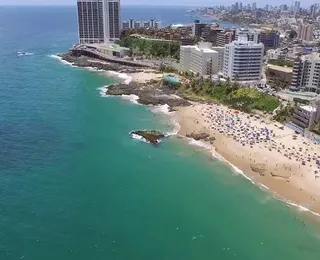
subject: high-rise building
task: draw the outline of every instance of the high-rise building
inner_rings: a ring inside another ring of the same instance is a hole
[[[295,90],[314,92],[320,94],[320,58],[319,53],[310,53],[312,54],[302,56],[296,59],[294,63],[292,78],[291,88]]]
[[[256,10],[257,8],[257,3],[255,2],[253,3],[252,4],[252,10]]]
[[[313,18],[317,17],[316,16],[317,6],[314,4],[310,6],[310,13]]]
[[[263,43],[266,50],[267,49],[275,49],[279,47],[280,41],[280,35],[279,31],[268,28],[263,28],[259,31],[258,36],[258,43]]]
[[[255,43],[251,41],[248,41],[244,38],[226,45],[224,53],[224,61],[223,76],[230,79],[244,82],[257,81],[261,80],[262,65],[263,61],[264,45],[261,43]]]
[[[299,1],[295,1],[294,6],[294,11],[293,9],[294,13],[294,17],[295,16],[300,13],[300,2]]]
[[[78,16],[79,43],[83,44],[90,43],[102,43],[111,41],[116,40],[120,38],[120,0],[77,0]]]
[[[112,41],[117,40],[120,38],[120,32],[121,28],[120,23],[120,0],[103,0],[104,4],[104,9],[106,14],[105,19],[105,32],[107,41],[110,40]]]
[[[313,41],[313,24],[304,23],[300,23],[298,33],[297,38],[303,41]]]
[[[190,71],[196,73],[200,75],[209,75],[216,74],[222,70],[223,50],[225,49],[222,47],[212,47],[212,43],[202,42],[195,46],[180,46],[180,69],[183,71]]]
[[[223,30],[225,31],[218,32],[217,35],[217,46],[224,47],[225,45],[230,43],[235,40],[236,32],[236,30]]]
[[[195,20],[193,26],[192,30],[192,34],[194,37],[198,37],[200,38],[202,34],[203,30],[203,29],[208,25],[204,23],[200,23],[200,20]]]
[[[122,29],[124,30],[136,28],[134,26],[135,24],[133,19],[129,19],[131,20],[123,21],[122,24]]]

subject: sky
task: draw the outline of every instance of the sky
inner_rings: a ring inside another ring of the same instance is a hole
[[[175,6],[210,6],[220,4],[231,4],[237,1],[242,1],[240,0],[174,0],[176,1],[168,0],[121,0],[122,4],[127,5],[162,5],[173,6],[173,2]],[[0,5],[75,5],[76,0],[0,0]],[[276,0],[271,0],[267,1],[261,0],[243,0],[242,2],[247,4],[248,3],[257,2],[259,7],[265,7],[266,3],[276,5],[282,3],[286,4],[291,5],[292,1],[288,0],[284,0],[280,1]],[[301,5],[307,5],[318,1],[308,0],[301,0]]]

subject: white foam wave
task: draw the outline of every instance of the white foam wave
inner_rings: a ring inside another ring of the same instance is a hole
[[[223,162],[227,164],[231,167],[234,172],[241,175],[253,184],[255,184],[255,182],[250,178],[240,169],[227,160],[215,150],[212,153],[213,156]]]
[[[165,134],[166,136],[167,137],[175,135],[177,135],[181,127],[179,123],[177,121],[173,120],[171,120],[171,122],[173,126],[173,130],[168,132]]]
[[[59,56],[55,54],[49,55],[50,58],[56,59],[60,61],[62,63],[66,65],[68,65],[72,67],[78,67],[74,65],[73,64],[73,63],[63,60],[62,57]]]
[[[140,104],[138,103],[139,97],[136,95],[132,94],[130,95],[121,95],[122,98],[131,102],[135,104]]]
[[[90,70],[88,71],[98,72],[105,71],[94,67],[86,67],[86,69]]]
[[[297,209],[301,212],[307,212],[311,213],[316,216],[320,217],[320,214],[313,211],[301,205],[294,203],[290,201],[283,201],[286,203],[294,207],[299,208]]]
[[[171,114],[169,105],[166,104],[164,105],[151,106],[151,110],[156,113],[162,113],[168,115],[170,115]]]
[[[18,56],[30,56],[34,55],[34,53],[24,52],[18,52]]]
[[[260,186],[265,189],[268,190],[270,190],[268,189],[270,188],[265,185],[260,183]]]
[[[134,139],[147,143],[149,143],[145,138],[139,135],[135,134],[131,134],[131,137]]]
[[[113,71],[107,71],[107,72],[109,75],[118,77],[118,78],[122,79],[124,84],[128,84],[132,81],[132,77],[124,73],[117,72]]]
[[[192,139],[189,139],[189,144],[200,147],[205,148],[207,150],[212,150],[212,146],[207,144],[203,142]]]
[[[108,85],[98,88],[100,96],[103,97],[107,97],[111,96],[107,94],[107,92],[109,85]]]

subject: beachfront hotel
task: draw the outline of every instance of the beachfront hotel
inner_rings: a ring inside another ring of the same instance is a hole
[[[80,44],[107,43],[107,42],[116,40],[120,38],[120,0],[77,0],[78,21],[79,39]]]
[[[302,56],[296,59],[294,63],[292,78],[291,89],[294,90],[313,92],[320,94],[320,57],[319,53],[310,53],[312,54]]]
[[[190,71],[194,73],[198,73],[200,75],[208,75],[217,74],[222,71],[223,65],[223,57],[224,47],[212,47],[212,44],[207,42],[202,42],[198,45],[192,46],[180,46],[180,71]]]
[[[226,45],[225,47],[224,56],[223,75],[225,79],[235,80],[243,82],[256,82],[261,80],[262,67],[263,63],[264,45],[261,43],[256,43],[252,41],[248,41],[247,38],[241,38],[238,40]]]

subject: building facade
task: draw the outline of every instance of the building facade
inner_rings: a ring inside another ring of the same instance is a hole
[[[102,43],[105,41],[104,26],[103,1],[95,0],[77,0],[78,21],[79,41],[80,44],[89,43]]]
[[[79,39],[79,43],[82,44],[103,43],[119,39],[120,37],[120,0],[77,0],[78,23]]]
[[[181,71],[190,71],[196,73],[200,75],[210,75],[219,73],[222,68],[221,64],[221,60],[223,56],[223,48],[221,46],[219,50],[214,50],[211,43],[202,42],[195,46],[180,46],[180,67]]]
[[[226,46],[225,45],[230,43],[235,40],[236,35],[236,31],[234,30],[225,30],[217,33],[217,46],[222,47]]]
[[[313,31],[314,27],[313,24],[304,23],[300,23],[299,26],[297,38],[303,41],[308,41],[306,42],[313,41]]]
[[[292,90],[303,91],[314,92],[320,95],[320,57],[319,53],[310,53],[312,54],[302,56],[296,59],[294,63],[292,79],[291,88]]]
[[[148,28],[154,28],[158,29],[161,28],[161,22],[156,21],[152,19],[148,21],[139,21],[132,19],[125,21],[122,22],[122,29],[124,30],[131,29]]]
[[[264,45],[261,43],[255,43],[251,41],[247,41],[244,39],[240,39],[239,41],[235,41],[225,46],[224,57],[223,76],[227,79],[240,81],[244,82],[257,81],[261,80],[262,65],[263,63]]]
[[[200,23],[200,20],[195,20],[193,25],[192,32],[192,36],[197,37],[199,37],[199,39],[202,35],[203,30],[207,27],[207,24],[203,23]]]

